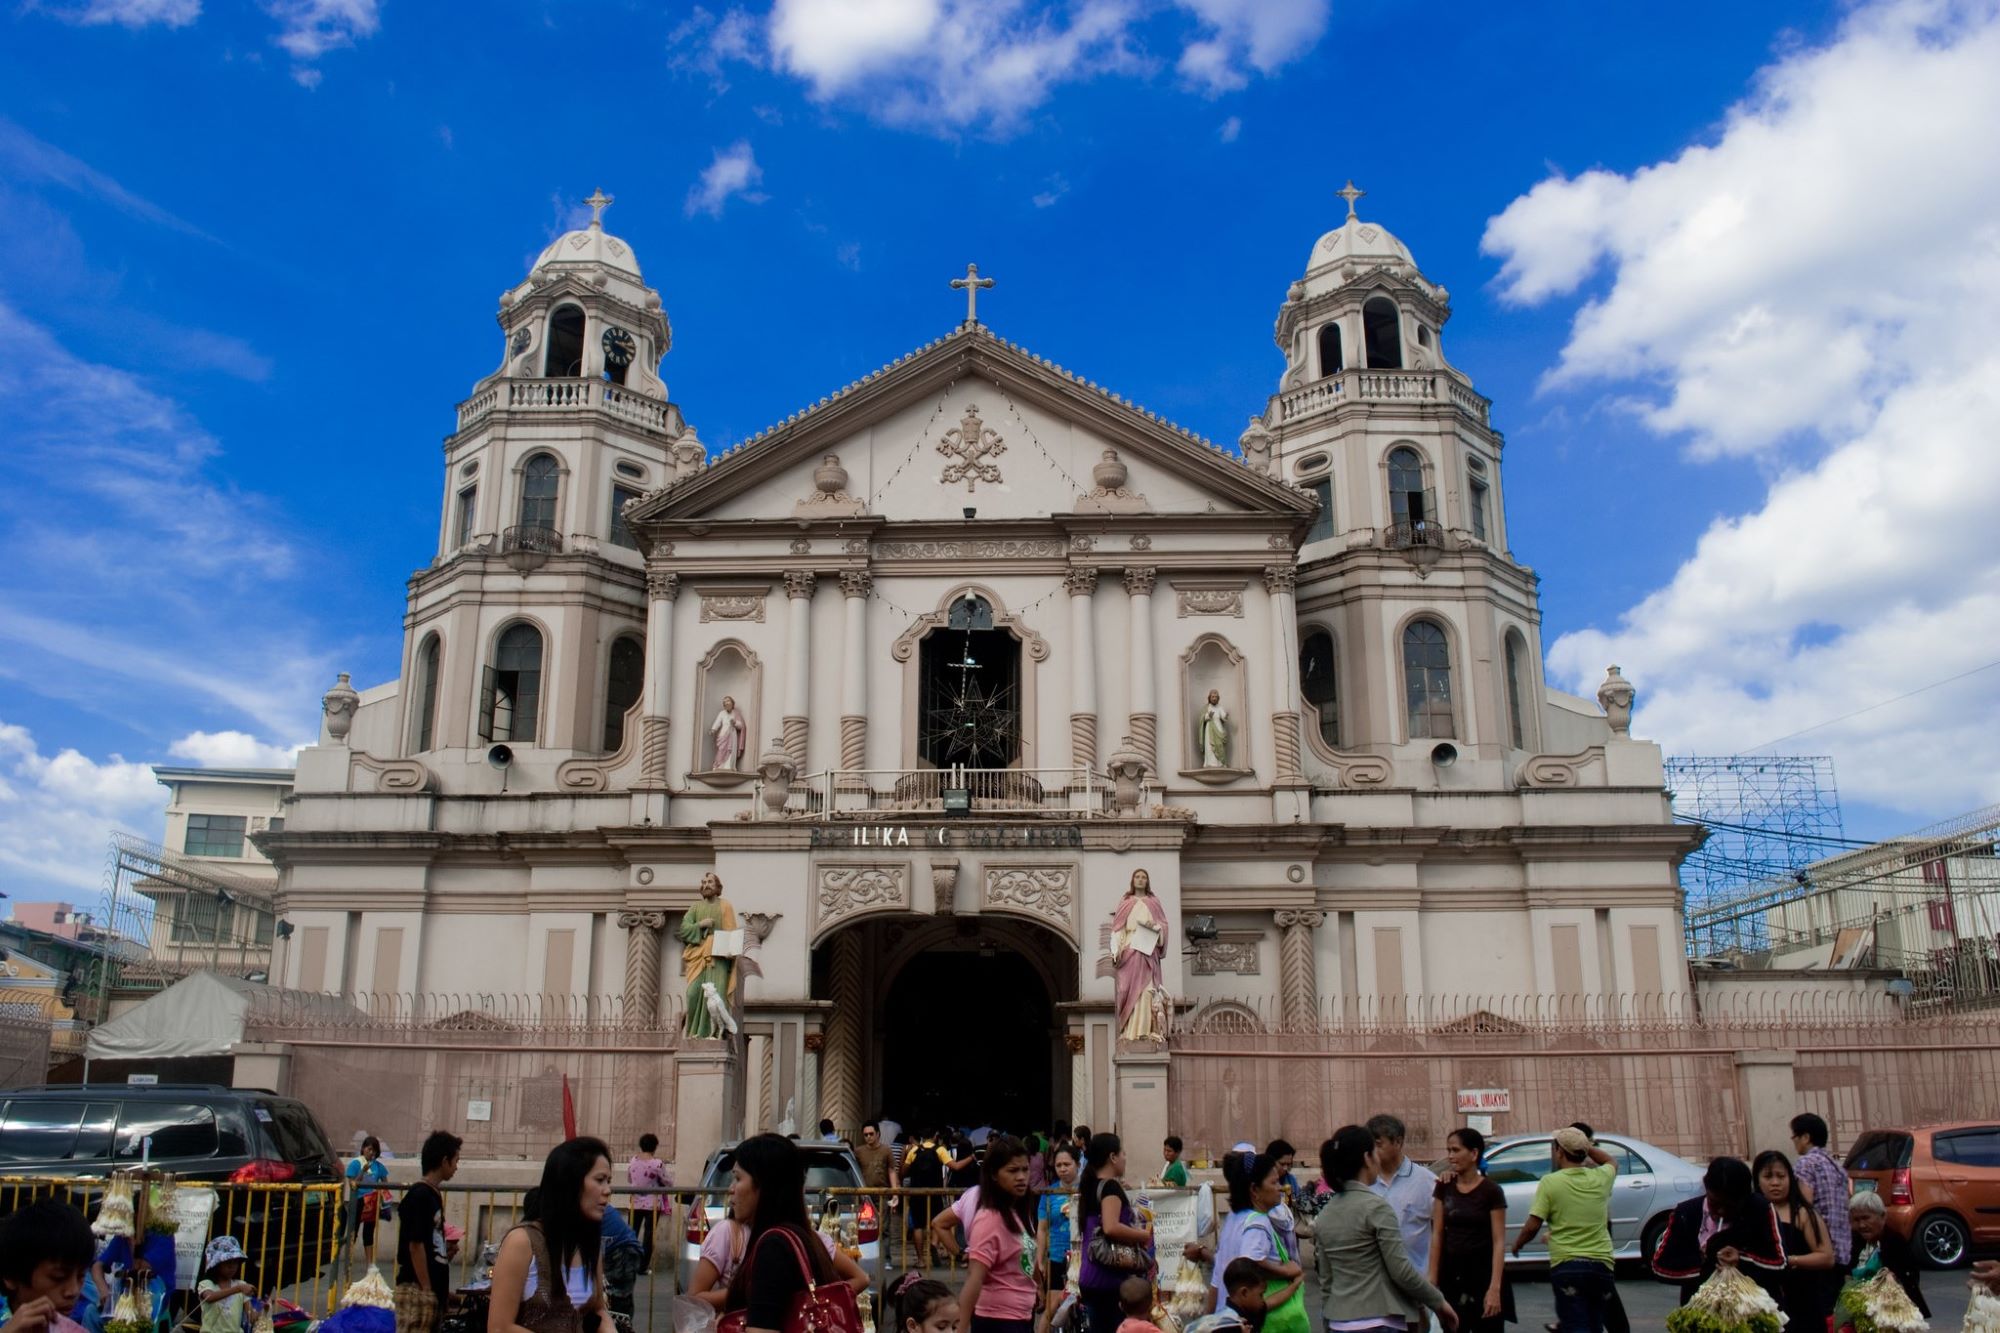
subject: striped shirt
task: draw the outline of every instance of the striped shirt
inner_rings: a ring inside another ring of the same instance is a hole
[[[1830,1233],[1836,1262],[1843,1266],[1851,1262],[1852,1240],[1849,1203],[1851,1186],[1845,1172],[1822,1147],[1815,1146],[1797,1160],[1795,1176],[1811,1188],[1814,1206],[1824,1220]]]

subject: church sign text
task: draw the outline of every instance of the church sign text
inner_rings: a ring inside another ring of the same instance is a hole
[[[814,848],[884,847],[975,848],[1080,848],[1083,844],[1080,825],[1004,825],[990,826],[953,824],[913,827],[906,825],[857,825],[842,827],[813,826],[810,845]]]

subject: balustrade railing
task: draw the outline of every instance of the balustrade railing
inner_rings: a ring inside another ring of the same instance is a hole
[[[1280,397],[1280,419],[1289,422],[1335,408],[1346,402],[1450,402],[1483,425],[1487,423],[1490,403],[1451,375],[1441,371],[1379,371],[1349,370],[1318,380]]]
[[[601,409],[621,419],[653,430],[669,430],[670,404],[608,381],[573,377],[506,381],[486,388],[460,405],[457,420],[461,431],[497,409],[514,412],[539,412]]]
[[[830,770],[801,778],[793,785],[784,808],[785,813],[815,815],[874,812],[920,814],[1042,813],[1087,816],[1109,813],[1111,781],[1084,768],[1039,769],[951,767],[910,770]]]
[[[517,525],[506,529],[502,538],[502,553],[525,552],[541,553],[545,555],[560,553],[564,547],[561,533],[555,529],[538,525]]]
[[[1442,547],[1444,543],[1444,528],[1439,524],[1428,521],[1403,521],[1391,524],[1385,533],[1386,544],[1392,549],[1403,550],[1420,547]]]

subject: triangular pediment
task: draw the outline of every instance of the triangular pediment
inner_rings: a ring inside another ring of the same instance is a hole
[[[868,516],[893,521],[956,520],[973,508],[981,521],[1045,518],[1052,514],[1206,514],[1268,517],[1287,526],[1304,525],[1314,512],[1312,497],[1245,465],[1238,456],[976,325],[943,337],[825,398],[646,497],[629,515],[634,523]]]

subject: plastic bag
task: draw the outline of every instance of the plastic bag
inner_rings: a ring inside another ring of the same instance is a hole
[[[671,1302],[670,1311],[674,1333],[713,1333],[718,1317],[714,1307],[706,1302],[686,1296],[675,1296]]]

